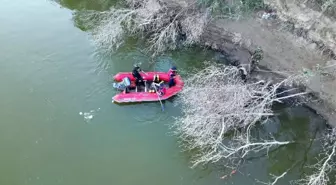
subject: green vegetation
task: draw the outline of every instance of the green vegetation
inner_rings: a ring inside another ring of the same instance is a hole
[[[225,18],[241,18],[251,13],[264,7],[265,5],[263,1],[264,0],[235,0],[228,2],[229,1],[215,0],[198,0],[198,3],[202,6],[208,8],[214,16]]]

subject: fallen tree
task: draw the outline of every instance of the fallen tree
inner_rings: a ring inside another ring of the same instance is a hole
[[[173,126],[175,133],[179,136],[183,148],[192,151],[197,151],[192,160],[193,167],[202,164],[212,163],[220,161],[224,161],[229,168],[236,169],[246,157],[252,154],[264,151],[265,153],[271,148],[289,144],[294,141],[278,141],[272,135],[268,135],[262,138],[256,137],[253,133],[257,124],[266,124],[269,116],[273,116],[272,105],[277,102],[281,102],[286,99],[307,94],[303,92],[291,94],[294,89],[290,89],[280,92],[278,89],[286,84],[290,84],[294,77],[288,78],[278,83],[274,84],[262,81],[252,82],[245,83],[241,78],[241,73],[237,67],[211,63],[207,63],[207,67],[186,79],[184,89],[179,97],[182,103],[182,111],[183,115],[177,119]]]

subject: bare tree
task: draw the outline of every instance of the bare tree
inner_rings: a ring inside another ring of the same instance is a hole
[[[224,159],[227,163],[228,167],[235,168],[244,158],[250,154],[262,151],[267,151],[273,147],[284,145],[291,143],[293,141],[278,141],[270,135],[263,138],[257,138],[253,137],[252,131],[257,122],[265,123],[268,117],[273,115],[271,107],[274,102],[280,102],[287,98],[305,94],[305,92],[279,97],[283,92],[278,93],[277,89],[286,83],[288,79],[274,85],[262,81],[250,83],[244,83],[241,79],[239,69],[235,67],[207,63],[208,67],[200,71],[188,78],[185,82],[184,90],[180,95],[183,115],[177,119],[173,126],[175,133],[180,137],[182,146],[187,150],[195,150],[199,151],[192,160],[193,166],[203,163],[214,162]],[[290,93],[291,89],[286,91]]]
[[[91,20],[94,18],[99,20],[99,24],[93,31],[93,40],[97,45],[102,46],[108,51],[117,49],[123,42],[124,36],[143,36],[147,40],[149,50],[156,54],[160,53],[166,50],[175,49],[179,44],[188,45],[198,43],[202,33],[211,16],[206,9],[200,9],[195,0],[184,1],[170,0],[166,1],[162,0],[130,0],[126,1],[126,7],[122,8],[113,7],[108,11],[102,12],[90,11],[81,14],[80,19],[85,21],[86,20]]]
[[[313,174],[307,175],[303,178],[299,180],[293,182],[292,184],[303,185],[328,185],[328,183],[332,183],[330,181],[330,176],[332,172],[335,172],[336,164],[335,158],[336,156],[336,127],[329,132],[324,139],[324,149],[322,153],[318,156],[323,156],[322,159],[318,159],[317,163],[313,165],[307,167],[315,169]]]

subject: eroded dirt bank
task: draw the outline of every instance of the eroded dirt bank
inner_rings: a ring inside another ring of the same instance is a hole
[[[298,34],[292,34],[297,32],[286,31],[282,29],[286,20],[279,18],[275,20],[262,20],[259,13],[247,20],[236,21],[218,20],[211,22],[202,36],[202,43],[206,46],[222,52],[232,59],[244,64],[248,63],[249,53],[253,51],[257,46],[262,46],[265,55],[264,58],[260,63],[260,68],[272,71],[272,75],[268,75],[270,71],[259,70],[256,75],[262,78],[269,78],[272,80],[286,76],[297,74],[304,69],[309,70],[313,70],[317,68],[324,68],[323,72],[313,72],[309,77],[309,81],[307,84],[306,91],[311,92],[316,98],[312,101],[307,102],[306,105],[313,109],[319,114],[323,116],[331,125],[336,126],[336,91],[335,68],[333,61],[331,61],[334,56],[331,47],[332,40],[329,38],[328,44],[324,44],[323,35],[320,36],[319,44],[326,46],[323,48],[319,47],[313,40]],[[299,21],[291,20],[297,28],[301,26]],[[322,52],[329,55],[321,55]],[[281,8],[279,11],[281,15]]]

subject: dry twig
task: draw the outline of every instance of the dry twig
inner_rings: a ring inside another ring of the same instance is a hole
[[[308,167],[314,169],[314,173],[309,175],[307,175],[303,178],[299,180],[291,182],[293,183],[291,184],[304,185],[328,185],[329,182],[330,184],[330,179],[329,175],[334,171],[336,167],[336,163],[335,159],[336,155],[336,128],[335,128],[331,130],[331,132],[324,138],[325,140],[324,148],[323,153],[319,154],[325,157],[321,158],[323,159],[319,159],[317,163],[313,165]]]

